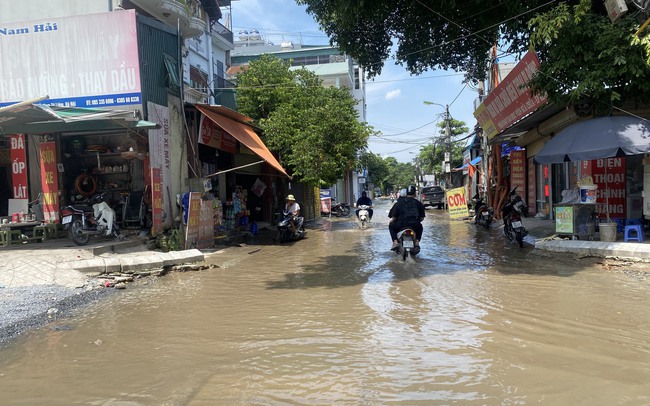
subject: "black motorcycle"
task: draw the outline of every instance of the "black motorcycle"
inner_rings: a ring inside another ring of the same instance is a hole
[[[394,250],[396,254],[402,257],[402,260],[406,260],[409,256],[413,258],[420,252],[420,247],[415,245],[416,233],[411,227],[407,227],[399,231],[397,235],[398,245]]]
[[[283,212],[279,221],[277,226],[278,232],[278,241],[282,243],[283,242],[296,241],[301,239],[305,237],[306,232],[304,226],[304,217],[295,217],[295,232],[292,232],[291,228],[290,223],[293,217],[292,212]]]
[[[501,210],[504,223],[504,233],[510,242],[511,241],[516,240],[520,247],[523,247],[523,237],[529,234],[528,232],[522,223],[522,216],[527,218],[528,212],[528,208],[521,197],[516,191],[517,187],[516,187],[509,192],[509,202],[503,206]]]
[[[351,213],[351,209],[350,205],[346,203],[341,202],[339,203],[333,204],[331,208],[331,213],[337,217],[348,217]]]
[[[474,212],[475,210],[474,223],[477,225],[484,226],[489,230],[494,219],[494,208],[490,207],[484,202],[482,198],[477,195],[473,197],[474,205]]]
[[[69,232],[70,237],[74,243],[81,246],[87,244],[91,236],[96,235],[114,236],[119,239],[123,239],[115,219],[115,211],[104,201],[105,195],[102,193],[94,196],[88,204],[70,205],[63,207],[62,212],[62,224]]]

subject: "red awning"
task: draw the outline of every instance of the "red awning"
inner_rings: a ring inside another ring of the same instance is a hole
[[[284,175],[290,177],[281,165],[265,145],[249,124],[244,122],[253,120],[248,117],[223,106],[196,104],[195,107],[203,114],[217,125],[251,150],[275,169]]]

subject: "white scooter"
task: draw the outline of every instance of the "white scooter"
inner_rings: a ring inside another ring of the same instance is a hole
[[[113,235],[119,239],[123,238],[115,221],[115,212],[104,200],[104,194],[102,193],[93,198],[94,203],[92,207],[85,205],[71,205],[67,206],[62,209],[62,223],[65,228],[69,230],[70,238],[78,245],[86,245],[89,241],[91,235],[102,235],[109,236]]]
[[[370,214],[369,210],[371,206],[365,205],[361,205],[359,206],[358,207],[358,217],[360,224],[360,229],[364,229],[370,226]]]

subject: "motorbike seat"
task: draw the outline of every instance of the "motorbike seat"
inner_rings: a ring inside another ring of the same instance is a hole
[[[84,205],[71,205],[67,207],[70,207],[73,211],[78,212],[93,212],[94,210],[92,206]]]

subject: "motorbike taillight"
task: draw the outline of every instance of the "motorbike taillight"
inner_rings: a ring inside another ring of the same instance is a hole
[[[414,234],[413,230],[409,229],[407,229],[404,231],[404,235],[413,236]]]
[[[66,209],[62,209],[62,216],[66,216],[71,215],[74,213],[71,211]]]
[[[519,213],[515,211],[510,216],[511,221],[520,221],[521,219],[521,217]]]

